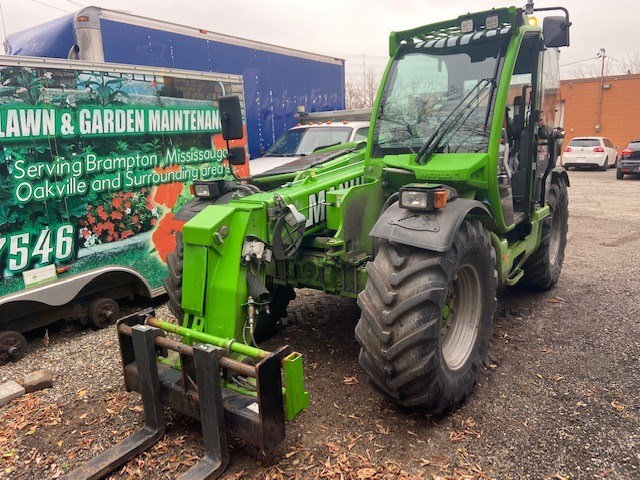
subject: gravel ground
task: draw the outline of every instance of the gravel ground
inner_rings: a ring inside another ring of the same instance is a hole
[[[358,348],[352,336],[359,312],[354,302],[302,289],[290,309],[288,324],[267,346],[287,343],[304,354],[308,387],[313,405],[288,426],[287,440],[273,456],[263,459],[242,442],[231,440],[231,462],[225,478],[435,478],[555,479],[640,479],[640,420],[637,394],[639,386],[640,324],[636,295],[639,290],[640,252],[640,179],[615,180],[615,172],[571,171],[569,240],[563,272],[556,288],[547,293],[531,293],[513,288],[500,291],[491,351],[476,390],[459,410],[440,419],[396,408],[371,390],[357,363]],[[123,392],[115,329],[102,330],[53,330],[34,333],[26,360],[0,368],[0,381],[19,379],[34,369],[48,368],[54,371],[54,388],[24,396],[0,409],[0,479],[54,478],[86,460],[139,426],[142,416],[138,394]],[[199,424],[168,412],[169,423],[166,436],[155,448],[127,465],[111,478],[174,478],[194,463],[202,452]],[[165,306],[157,305],[158,316],[170,316]]]

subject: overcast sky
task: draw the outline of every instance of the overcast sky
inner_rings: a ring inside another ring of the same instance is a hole
[[[226,0],[179,0],[106,0],[89,2],[82,0],[0,0],[7,32],[11,33],[55,18],[89,5],[127,11],[135,14],[241,37],[318,53],[324,53],[347,59],[347,75],[361,75],[365,64],[367,69],[381,70],[386,64],[389,32],[456,17],[471,10],[476,11],[515,4],[504,0],[322,0],[318,1],[284,0]],[[560,59],[565,79],[577,66],[598,65],[596,55],[602,46],[613,59],[623,60],[627,53],[640,48],[633,33],[621,26],[640,14],[640,0],[565,0],[560,2],[548,1],[535,1],[537,8],[561,5],[569,9],[573,26],[571,30],[571,47],[564,49]],[[515,6],[523,6],[526,0],[520,0]]]

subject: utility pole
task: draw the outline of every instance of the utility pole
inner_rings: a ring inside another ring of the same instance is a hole
[[[597,120],[595,127],[595,132],[600,132],[601,128],[601,119],[603,98],[604,82],[605,61],[606,57],[606,52],[605,48],[600,48],[599,52],[597,56],[601,59],[601,67],[600,84],[598,105]]]

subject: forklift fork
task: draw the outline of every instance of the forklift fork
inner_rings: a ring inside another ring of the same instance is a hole
[[[215,479],[223,473],[229,462],[227,435],[236,436],[258,447],[266,454],[284,440],[284,412],[280,363],[289,352],[288,346],[281,348],[253,366],[230,359],[228,350],[209,344],[189,345],[167,338],[163,330],[143,323],[154,313],[148,309],[119,320],[117,325],[126,389],[141,392],[144,410],[144,424],[141,429],[63,477],[64,480],[102,479],[160,440],[165,432],[163,405],[168,405],[177,410],[201,421],[204,445],[204,457],[179,478],[184,480]],[[222,386],[221,380],[232,372],[256,379],[257,396],[244,395]],[[180,354],[180,371],[156,361],[158,356],[166,357],[169,349]]]

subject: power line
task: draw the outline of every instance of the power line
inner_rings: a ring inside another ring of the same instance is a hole
[[[581,60],[559,65],[560,69],[561,68],[572,65],[589,61],[597,60],[598,59],[594,57],[586,59],[582,60]]]
[[[77,6],[82,7],[86,7],[86,4],[83,4],[79,2],[77,2],[73,0],[65,0],[68,2]]]
[[[54,6],[43,2],[38,0],[31,0],[35,3],[43,5],[66,13],[71,13],[71,11]]]

